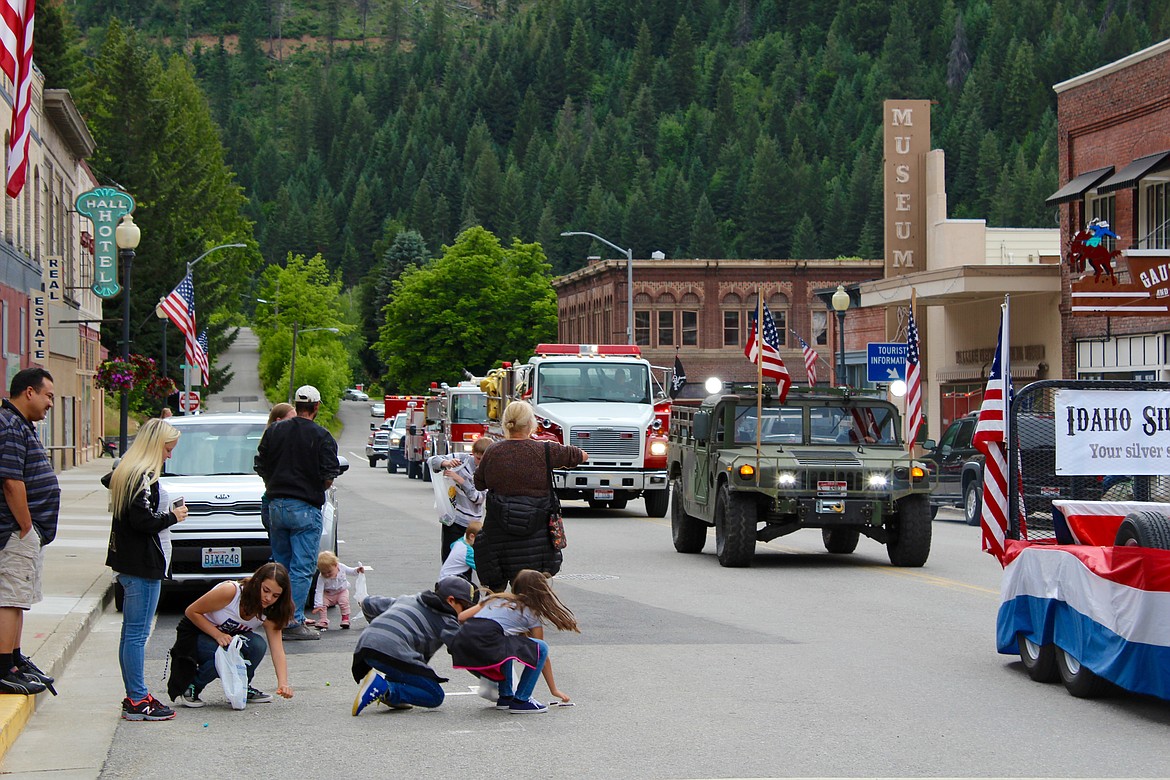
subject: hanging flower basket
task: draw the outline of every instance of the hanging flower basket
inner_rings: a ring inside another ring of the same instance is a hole
[[[156,370],[156,363],[153,359],[140,355],[131,355],[129,361],[114,358],[106,361],[98,366],[96,380],[97,386],[109,393],[120,393],[124,391],[155,401],[163,400],[176,391],[176,384],[171,378],[159,375]]]

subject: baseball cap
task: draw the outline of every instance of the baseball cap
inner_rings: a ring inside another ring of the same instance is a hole
[[[299,402],[314,403],[319,403],[321,399],[320,392],[314,387],[310,385],[305,385],[297,389],[295,395],[295,401]]]
[[[454,576],[447,576],[439,580],[434,587],[435,592],[443,601],[448,597],[453,597],[470,605],[476,605],[480,599],[476,586],[462,577]]]

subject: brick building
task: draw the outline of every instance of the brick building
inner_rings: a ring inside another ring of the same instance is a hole
[[[1122,254],[1114,261],[1117,281],[1086,277],[1063,266],[1062,326],[1065,336],[1062,361],[1065,377],[1123,379],[1170,379],[1170,310],[1163,301],[1170,300],[1170,285],[1149,280],[1141,269],[1155,269],[1170,261],[1170,39],[1055,86],[1058,98],[1059,180],[1065,183],[1046,203],[1059,207],[1062,245],[1067,248],[1072,237],[1094,218],[1107,221],[1118,238],[1106,237],[1103,245]]]
[[[703,380],[712,376],[731,381],[755,381],[756,371],[743,354],[757,295],[761,292],[782,336],[781,354],[797,386],[808,384],[798,335],[819,352],[818,384],[833,382],[833,368],[836,364],[837,319],[814,292],[842,284],[851,286],[880,277],[882,261],[854,259],[824,260],[637,259],[633,261],[633,339],[653,365],[672,367],[677,354],[689,378],[683,397],[701,397]],[[559,339],[566,343],[627,343],[627,261],[593,259],[583,268],[554,280],[559,310]],[[847,370],[856,386],[863,386],[866,343],[884,339],[883,312],[859,310],[847,312],[846,339]]]

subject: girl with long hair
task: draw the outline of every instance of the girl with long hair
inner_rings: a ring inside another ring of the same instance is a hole
[[[552,590],[550,579],[540,572],[526,568],[513,577],[511,592],[493,593],[459,615],[460,629],[448,645],[454,668],[464,668],[476,675],[498,682],[497,709],[519,714],[547,712],[548,707],[532,698],[538,678],[542,673],[551,694],[567,704],[571,698],[557,688],[544,636],[544,622],[550,623],[559,630],[580,632],[575,617]],[[512,660],[519,661],[524,667],[514,693],[512,686]]]
[[[151,419],[141,426],[132,444],[113,471],[101,480],[109,488],[112,523],[106,562],[117,574],[117,580],[124,592],[119,659],[126,695],[122,702],[122,718],[133,721],[169,720],[175,717],[174,711],[150,695],[145,680],[145,648],[169,563],[166,550],[170,548],[161,537],[168,527],[187,518],[187,506],[171,506],[171,500],[160,487],[158,480],[179,439],[179,431],[161,419]]]
[[[219,676],[214,661],[216,648],[226,647],[237,634],[243,638],[242,655],[248,663],[247,703],[264,703],[272,701],[272,696],[259,690],[251,685],[254,674],[269,648],[277,680],[276,694],[287,699],[294,695],[288,680],[287,666],[281,632],[294,613],[288,572],[281,564],[270,562],[260,566],[249,579],[221,582],[186,608],[184,617],[177,628],[177,642],[171,653],[174,671],[167,687],[172,697],[185,707],[199,708],[206,704],[199,696],[207,685]],[[254,629],[264,628],[264,637]]]

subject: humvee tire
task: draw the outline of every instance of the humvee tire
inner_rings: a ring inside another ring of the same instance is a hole
[[[741,493],[733,493],[725,482],[719,490],[715,514],[716,540],[716,552],[720,564],[725,567],[749,567],[756,549],[757,506],[752,495]]]
[[[708,526],[699,519],[687,514],[683,506],[683,493],[679,480],[672,480],[671,523],[673,544],[677,552],[687,554],[699,553],[703,550],[707,537]]]
[[[905,497],[898,502],[898,513],[895,521],[892,525],[887,543],[887,554],[892,565],[903,567],[922,567],[929,556],[931,542],[932,526],[929,513],[929,495],[917,494]]]

